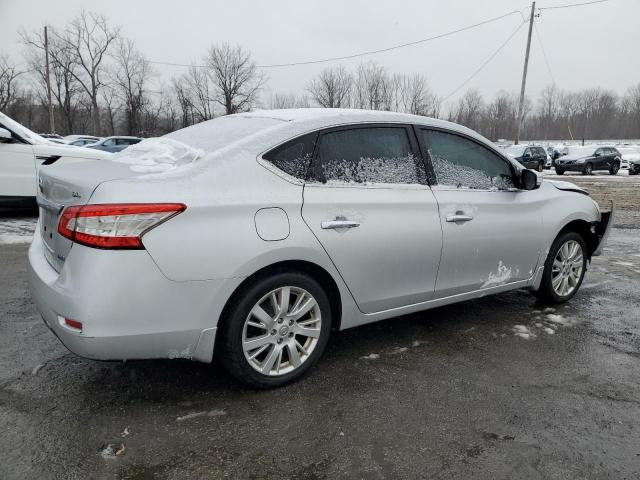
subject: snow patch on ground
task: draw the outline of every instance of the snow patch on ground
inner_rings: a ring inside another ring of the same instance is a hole
[[[0,218],[0,244],[10,244],[31,243],[36,226],[37,218]]]
[[[566,326],[573,326],[577,324],[578,323],[576,320],[567,318],[559,314],[549,314],[546,316],[548,321],[552,322],[557,325]]]
[[[375,360],[380,358],[380,355],[375,353],[371,353],[371,354],[361,357],[361,359],[366,360]]]
[[[528,327],[524,325],[514,325],[513,330],[514,334],[519,337],[528,340],[536,338],[537,335]]]
[[[194,148],[179,141],[168,138],[149,138],[129,147],[121,152],[113,156],[112,161],[129,164],[132,171],[143,173],[158,173],[173,170],[179,167],[191,164],[205,155],[203,150]]]

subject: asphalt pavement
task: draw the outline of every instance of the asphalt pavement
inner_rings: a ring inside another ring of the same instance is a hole
[[[334,335],[318,366],[298,383],[273,391],[255,391],[238,385],[220,367],[179,360],[112,363],[86,360],[69,353],[43,324],[29,296],[26,279],[26,254],[31,218],[0,220],[0,479],[63,479],[342,478],[381,479],[403,478],[482,479],[516,478],[573,479],[640,479],[640,222],[632,205],[625,205],[621,223],[614,229],[604,255],[593,260],[579,294],[568,304],[555,309],[540,304],[525,290],[501,294],[353,329]]]

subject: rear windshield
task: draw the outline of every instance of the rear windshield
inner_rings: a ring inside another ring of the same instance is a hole
[[[211,152],[227,146],[265,129],[282,123],[283,120],[265,117],[258,117],[241,115],[235,116],[223,116],[188,127],[166,135],[165,137],[182,142],[190,146],[204,150],[206,152]]]

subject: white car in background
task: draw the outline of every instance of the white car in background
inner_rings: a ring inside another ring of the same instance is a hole
[[[35,207],[35,199],[37,191],[37,173],[40,168],[56,163],[71,163],[98,159],[111,158],[110,154],[104,152],[55,143],[50,141],[31,131],[0,112],[0,208],[28,208]]]
[[[640,162],[640,147],[634,146],[617,146],[616,149],[620,152],[621,156],[621,169],[629,169],[631,161],[632,162],[636,163]]]
[[[70,145],[79,146],[83,146],[99,142],[103,138],[95,136],[88,135],[69,135],[63,138],[64,142]]]
[[[142,142],[96,165],[55,166],[41,173],[40,220],[29,252],[31,293],[46,323],[72,352],[94,359],[186,358],[210,363],[215,353],[234,376],[255,387],[277,387],[298,378],[318,360],[326,345],[330,332],[513,289],[528,288],[545,301],[562,304],[579,290],[590,258],[601,251],[611,218],[581,189],[570,183],[549,181],[506,156],[480,135],[462,126],[424,117],[397,113],[333,109],[294,109],[256,112],[225,116]]]

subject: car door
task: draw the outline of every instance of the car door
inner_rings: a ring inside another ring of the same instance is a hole
[[[14,136],[12,140],[4,143],[0,143],[0,196],[15,197],[35,197],[36,193],[36,169],[33,146]]]
[[[424,166],[412,128],[404,125],[369,124],[330,129],[320,133],[308,179],[304,186],[302,216],[329,256],[347,285],[361,311],[373,313],[428,301],[433,298],[442,245],[442,235],[435,197],[427,184]]]
[[[605,148],[598,148],[594,154],[593,163],[593,170],[602,170],[607,168],[607,156]]]
[[[541,211],[545,196],[539,190],[527,191],[516,189],[515,170],[507,160],[486,146],[467,136],[441,129],[418,128],[418,138],[422,143],[435,174],[436,185],[431,187],[438,202],[443,239],[442,255],[435,291],[436,298],[487,289],[531,278],[535,272],[543,241],[542,216]]]

